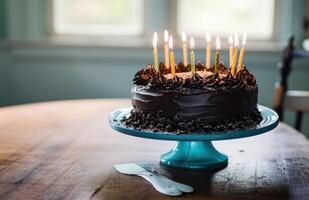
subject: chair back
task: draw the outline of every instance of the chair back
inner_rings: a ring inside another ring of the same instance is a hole
[[[288,86],[288,78],[291,71],[291,66],[293,59],[294,46],[293,41],[294,43],[294,38],[295,37],[291,36],[288,41],[288,45],[284,48],[281,62],[278,63],[279,75],[277,82],[275,83],[275,87],[273,101],[273,107],[274,109],[278,114],[281,121],[283,120],[283,108],[285,96]]]
[[[309,58],[309,52],[301,50],[294,49],[294,38],[295,37],[291,36],[288,41],[288,45],[284,48],[281,62],[278,63],[279,75],[277,82],[275,83],[275,87],[273,101],[273,106],[274,110],[278,113],[280,121],[283,121],[284,113],[284,109],[291,110],[296,112],[296,118],[294,127],[298,130],[301,130],[302,119],[305,112],[309,112],[309,91],[288,90],[288,80],[290,73],[292,69],[292,63],[293,59],[298,58]]]

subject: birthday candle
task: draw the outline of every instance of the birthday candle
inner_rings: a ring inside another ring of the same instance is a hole
[[[165,42],[164,46],[165,64],[166,68],[169,68],[169,52],[168,41],[169,35],[167,30],[165,30],[164,33],[164,44]]]
[[[171,72],[173,78],[175,75],[175,70],[176,72],[175,65],[175,61],[173,49],[173,40],[172,36],[170,36],[169,41],[169,46],[170,50],[169,54],[170,56]]]
[[[216,39],[216,47],[215,62],[215,67],[214,71],[216,72],[218,69],[220,58],[220,51],[219,53],[221,46],[220,41],[218,37]]]
[[[187,52],[187,39],[186,35],[184,31],[182,31],[182,35],[183,47],[183,62],[184,66],[187,66],[188,64],[188,60],[187,55],[188,57]]]
[[[237,73],[242,69],[243,65],[243,61],[245,53],[246,36],[246,31],[243,35],[242,46],[239,57],[238,65],[237,69]]]
[[[194,39],[191,37],[190,43],[191,47],[191,51],[190,55],[191,59],[191,70],[193,76],[195,73],[195,60],[194,45]]]
[[[157,44],[158,39],[157,36],[157,32],[154,32],[153,42],[153,46],[154,50],[153,48],[153,53],[154,67],[156,71],[160,70],[158,68],[158,59]]]
[[[205,61],[206,65],[206,69],[210,69],[211,61],[211,38],[209,33],[206,33],[206,44],[207,42],[206,51],[206,56]]]
[[[233,46],[233,37],[231,36],[229,36],[229,65],[231,68],[233,56],[233,49],[234,51]]]
[[[231,68],[231,72],[233,76],[235,75],[236,71],[236,66],[238,54],[238,37],[236,33],[234,33],[234,49],[232,63]]]

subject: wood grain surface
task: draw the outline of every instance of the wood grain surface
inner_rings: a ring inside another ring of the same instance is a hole
[[[298,132],[286,125],[281,123],[274,131],[254,137],[235,140],[213,142],[217,148],[229,156],[229,166],[220,171],[192,172],[165,168],[159,164],[159,156],[170,149],[175,142],[160,141],[137,138],[121,134],[111,129],[108,124],[107,118],[109,113],[118,107],[130,104],[129,100],[111,100],[90,100],[68,101],[34,104],[0,108],[0,199],[105,199],[109,200],[118,199],[138,200],[143,199],[267,199],[309,199],[309,142]],[[145,161],[152,163],[159,172],[173,179],[190,185],[195,188],[195,192],[175,198],[162,195],[155,191],[149,183],[138,177],[119,174],[113,169],[112,164]]]

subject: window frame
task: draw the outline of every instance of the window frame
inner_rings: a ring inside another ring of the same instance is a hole
[[[147,47],[152,44],[148,41],[150,35],[153,34],[153,27],[157,27],[160,22],[156,24],[155,20],[150,13],[153,11],[153,7],[157,4],[150,0],[144,0],[143,4],[142,19],[142,23],[141,25],[142,29],[139,34],[133,35],[135,34],[111,35],[106,34],[100,35],[95,35],[73,34],[59,34],[54,31],[53,27],[54,20],[53,22],[54,14],[54,4],[53,0],[47,0],[46,9],[48,11],[47,16],[47,28],[46,26],[48,41],[54,44],[62,44],[70,46],[93,46],[98,47],[96,46],[117,47]],[[157,1],[160,3],[157,6],[161,6],[163,2]]]
[[[293,14],[295,8],[295,4],[300,3],[300,1],[294,0],[274,0],[274,8],[273,31],[272,36],[268,39],[258,39],[250,40],[246,45],[248,50],[265,51],[263,50],[272,51],[276,51],[281,50],[285,43],[287,38],[291,33],[293,29],[292,22],[295,17]],[[169,1],[170,14],[169,20],[175,23],[171,23],[170,28],[173,30],[171,31],[179,41],[181,37],[181,33],[177,26],[178,26],[178,1],[177,0],[173,0]],[[205,48],[205,38],[202,34],[201,36],[194,36],[196,43],[196,48]],[[223,44],[222,49],[228,50],[228,46]],[[289,24],[289,26],[285,26],[284,23]],[[301,35],[299,32],[294,35]],[[225,36],[219,35],[219,37],[227,37]],[[297,19],[301,18],[299,15]]]

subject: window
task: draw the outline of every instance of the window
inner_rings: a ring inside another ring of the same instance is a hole
[[[178,24],[177,31],[179,32],[183,30],[189,34],[200,36],[204,36],[206,31],[216,34],[224,35],[225,36],[234,32],[247,32],[251,39],[269,39],[273,36],[275,3],[274,0],[197,0],[178,0]]]
[[[87,35],[110,36],[140,36],[135,38],[143,43],[143,39],[147,39],[152,36],[154,31],[162,32],[166,29],[178,36],[180,36],[181,31],[185,31],[188,35],[192,35],[198,39],[204,38],[205,33],[209,32],[213,35],[218,35],[225,37],[236,32],[240,34],[245,31],[251,40],[275,40],[278,36],[278,26],[275,30],[275,17],[281,16],[285,12],[275,14],[276,6],[281,5],[280,1],[274,0],[189,0],[160,1],[152,0],[147,1],[141,0],[49,0],[53,2],[52,23],[52,32],[57,35]],[[128,38],[122,37],[124,41],[130,42]]]
[[[53,0],[53,32],[57,34],[70,34],[93,35],[137,35],[142,32],[143,6],[143,0]]]

